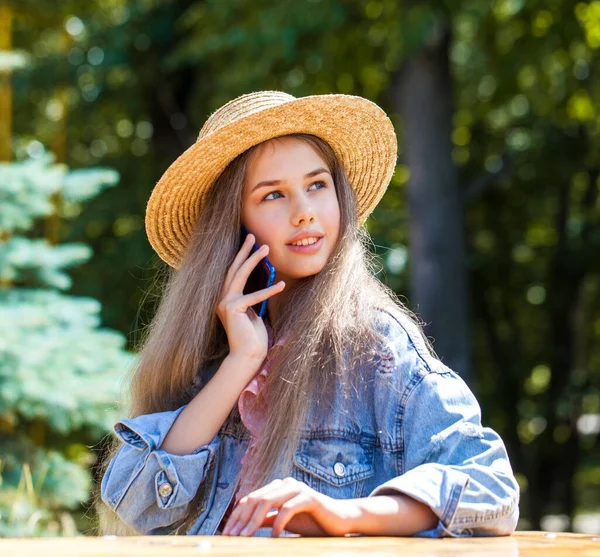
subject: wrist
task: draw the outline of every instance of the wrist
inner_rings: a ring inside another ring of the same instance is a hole
[[[230,352],[225,359],[227,362],[237,366],[243,366],[244,369],[254,369],[257,371],[263,362],[264,358],[250,356],[245,354]]]

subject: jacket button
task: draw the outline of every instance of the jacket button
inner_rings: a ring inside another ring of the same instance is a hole
[[[163,497],[167,497],[171,495],[173,489],[170,483],[164,483],[159,486],[158,490],[159,494]]]
[[[334,465],[334,471],[337,476],[342,477],[345,475],[346,470],[344,464],[341,462],[336,462]]]

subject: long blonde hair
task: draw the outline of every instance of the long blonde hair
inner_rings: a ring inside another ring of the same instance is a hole
[[[370,237],[358,224],[355,195],[342,166],[329,145],[319,138],[306,134],[293,134],[295,138],[306,142],[323,158],[333,177],[340,210],[340,232],[338,242],[328,262],[319,273],[301,280],[285,294],[285,307],[271,323],[275,339],[286,338],[285,342],[269,354],[270,370],[261,393],[269,409],[265,430],[271,433],[259,439],[252,459],[247,459],[245,465],[251,468],[255,489],[288,471],[312,402],[320,411],[327,412],[335,388],[343,383],[348,391],[357,379],[350,372],[371,359],[383,340],[373,326],[371,310],[376,307],[392,307],[399,310],[420,327],[415,317],[389,288],[376,278],[376,260],[369,249]],[[215,310],[224,277],[239,249],[243,190],[248,162],[259,144],[239,156],[228,165],[210,190],[178,271],[169,268],[161,300],[153,320],[148,326],[137,364],[128,383],[124,407],[130,417],[175,409],[189,402],[205,382],[207,370],[216,368],[228,353],[227,337]],[[133,533],[101,502],[98,485],[95,495],[100,534]],[[195,520],[200,490],[189,509],[187,518],[175,532],[184,533]],[[121,444],[115,435],[101,467],[101,476]],[[236,405],[227,419],[237,428],[242,427]],[[232,199],[239,202],[232,207]]]

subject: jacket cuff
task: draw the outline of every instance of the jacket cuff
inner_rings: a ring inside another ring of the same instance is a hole
[[[217,435],[209,444],[201,446],[194,453],[187,455],[173,455],[161,450],[152,451],[149,458],[154,457],[159,465],[154,478],[154,488],[157,506],[162,509],[168,509],[189,503],[195,495],[203,478],[205,478],[208,468],[218,450],[220,441]]]
[[[367,497],[400,493],[409,496],[429,506],[439,519],[437,527],[414,535],[418,537],[440,537],[451,536],[455,537],[472,535],[470,530],[452,526],[462,496],[470,480],[468,474],[447,466],[429,463],[417,467],[376,487]]]
[[[210,443],[200,446],[190,454],[180,455],[172,454],[157,448],[161,446],[168,432],[185,405],[176,410],[138,416],[120,420],[114,424],[114,431],[123,443],[135,451],[147,452],[147,455],[140,455],[145,463],[139,477],[132,476],[132,480],[152,481],[154,497],[159,508],[166,509],[177,507],[189,503],[196,493],[201,481],[205,476],[206,470],[216,455],[220,445],[220,440],[218,432]],[[116,508],[124,492],[118,500],[112,501]]]
[[[132,418],[125,418],[116,422],[113,427],[116,434],[123,442],[140,451],[148,449],[153,450],[160,446],[175,421],[186,405],[175,410],[142,415]]]

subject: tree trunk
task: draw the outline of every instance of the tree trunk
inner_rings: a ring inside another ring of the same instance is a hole
[[[432,37],[424,48],[405,62],[394,78],[392,94],[396,111],[402,116],[404,136],[404,156],[411,173],[409,183],[411,300],[416,312],[426,323],[425,333],[434,340],[434,348],[440,359],[469,382],[471,378],[471,360],[467,282],[465,261],[463,198],[457,170],[452,161],[452,145],[451,140],[453,107],[448,55],[450,36],[448,29],[434,29]]]

